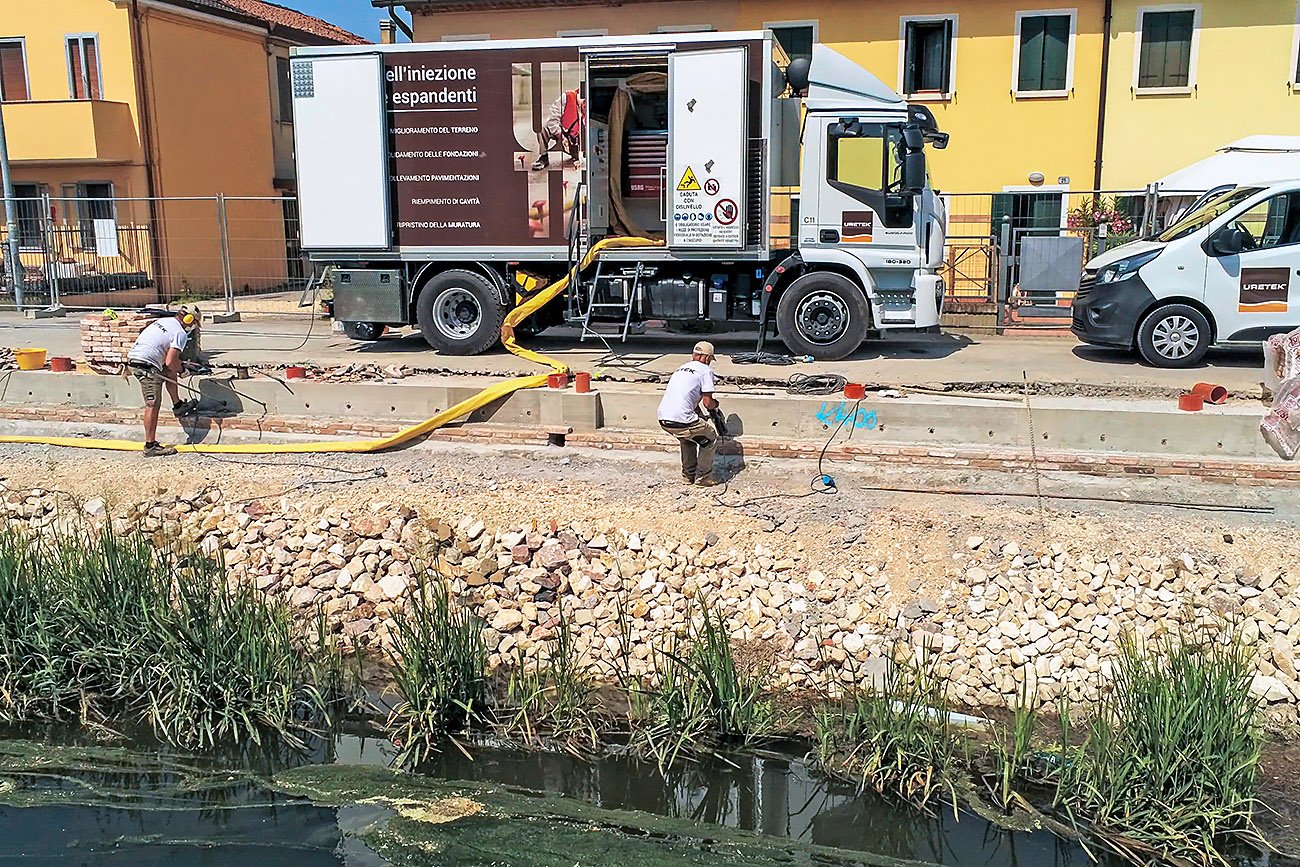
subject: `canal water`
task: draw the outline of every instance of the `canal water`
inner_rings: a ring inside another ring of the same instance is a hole
[[[194,756],[156,748],[99,746],[83,741],[0,739],[0,865],[201,865],[205,867],[477,865],[600,865],[718,865],[983,865],[987,867],[1062,867],[1092,863],[1080,847],[1045,832],[1015,833],[1000,830],[975,815],[939,808],[930,816],[822,778],[797,757],[774,753],[688,763],[661,774],[655,766],[620,757],[586,763],[570,756],[478,746],[448,750],[420,774],[397,774],[388,769],[393,749],[384,741],[341,736],[304,753],[273,746],[216,756]]]

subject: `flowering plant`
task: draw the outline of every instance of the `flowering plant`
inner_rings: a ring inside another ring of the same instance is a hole
[[[1120,210],[1118,201],[1113,197],[1099,197],[1068,211],[1067,226],[1072,229],[1087,229],[1106,226],[1109,233],[1124,235],[1134,232],[1135,226],[1132,218]]]

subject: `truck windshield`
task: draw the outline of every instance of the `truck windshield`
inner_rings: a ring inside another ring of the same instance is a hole
[[[1241,202],[1259,192],[1261,187],[1236,187],[1208,200],[1199,207],[1187,214],[1171,227],[1156,236],[1155,241],[1168,242],[1185,237],[1204,227]]]

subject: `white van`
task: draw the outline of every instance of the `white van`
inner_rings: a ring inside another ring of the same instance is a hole
[[[1227,190],[1201,204],[1159,235],[1119,246],[1089,261],[1073,303],[1072,332],[1089,344],[1136,349],[1147,362],[1156,366],[1177,368],[1195,366],[1212,346],[1237,343],[1259,343],[1271,335],[1300,327],[1300,179],[1266,186],[1244,185]]]

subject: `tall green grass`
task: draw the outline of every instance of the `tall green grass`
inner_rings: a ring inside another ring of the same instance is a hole
[[[1235,637],[1209,627],[1166,637],[1146,651],[1130,640],[1123,644],[1112,690],[1105,696],[1081,747],[1071,745],[1068,724],[1063,725],[1057,804],[1127,858],[1143,863],[1152,860],[1225,866],[1224,846],[1235,840],[1261,845],[1255,826],[1257,774],[1262,742],[1259,701],[1250,691],[1255,669],[1254,652]]]
[[[631,695],[634,720],[633,742],[666,767],[683,755],[709,751],[721,746],[745,746],[772,735],[777,727],[776,712],[761,673],[744,670],[738,665],[724,617],[703,600],[699,600],[701,615],[680,639],[674,638],[667,647],[658,652],[654,682],[633,691]]]
[[[590,755],[599,748],[604,720],[600,711],[595,681],[583,667],[569,624],[561,608],[559,625],[555,637],[549,643],[545,662],[533,667],[525,666],[521,653],[508,675],[503,703],[496,711],[497,726],[505,735],[518,737],[527,745],[537,746],[546,741],[556,744],[575,755]]]
[[[326,720],[333,684],[318,681],[317,652],[295,633],[288,611],[249,586],[228,584],[223,566],[190,550],[160,550],[143,535],[120,536],[111,533],[33,537],[10,528],[0,529],[0,722],[69,721],[85,724],[143,723],[168,742],[197,750],[237,741],[259,742],[270,733],[295,742]]]
[[[816,727],[819,764],[831,774],[857,782],[860,788],[898,797],[923,809],[940,796],[956,805],[956,779],[961,744],[949,724],[947,684],[939,670],[940,656],[930,651],[919,658],[896,654],[876,683],[851,689],[835,700],[828,701],[818,713]]]
[[[426,570],[419,577],[416,589],[403,612],[395,618],[390,649],[393,681],[401,699],[391,711],[388,723],[401,747],[397,763],[418,765],[437,753],[443,736],[482,720],[488,705],[487,651],[481,635],[481,624],[463,608],[453,606],[445,587],[436,573]]]

